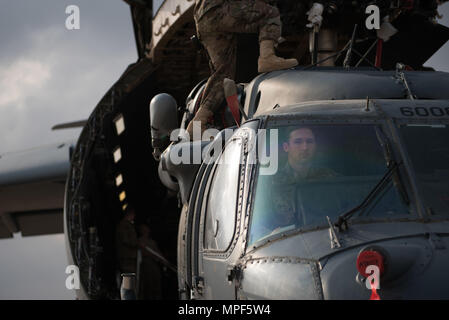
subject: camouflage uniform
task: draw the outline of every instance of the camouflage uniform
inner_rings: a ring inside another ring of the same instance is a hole
[[[136,273],[137,259],[138,241],[136,232],[134,226],[130,221],[124,219],[120,221],[120,222],[117,228],[116,238],[117,246],[117,251],[120,269],[121,272],[126,273]]]
[[[236,34],[241,33],[259,33],[259,41],[266,40],[273,40],[276,44],[281,35],[281,23],[278,9],[260,0],[196,0],[194,15],[198,36],[208,52],[213,71],[206,85],[202,98],[201,107],[211,111],[216,112],[224,99],[223,80],[226,78],[235,79],[236,54],[236,47],[237,41]]]
[[[318,206],[320,205],[319,201],[309,201],[312,199],[295,199],[299,194],[294,195],[297,191],[298,184],[309,181],[336,177],[337,175],[334,171],[326,168],[318,167],[311,167],[303,178],[298,176],[288,163],[283,168],[278,171],[276,175],[272,176],[259,176],[258,189],[256,198],[255,211],[258,214],[253,214],[253,221],[251,225],[250,244],[272,233],[277,229],[293,225],[299,226],[308,225],[314,222],[310,220],[318,208],[304,208],[303,202],[311,202]],[[322,194],[317,194],[318,197],[322,197]],[[307,218],[303,214],[303,212],[307,214]],[[301,207],[297,208],[298,203]],[[321,219],[318,215],[316,218]]]
[[[297,221],[301,224],[308,224],[304,216],[295,217],[295,213],[299,215],[306,210],[303,208],[296,208],[295,195],[296,184],[310,180],[331,178],[336,176],[336,173],[330,169],[319,167],[311,167],[309,169],[304,177],[299,177],[294,171],[288,163],[277,175],[273,176],[273,187],[272,204],[276,211],[276,216],[275,218],[278,224],[275,226],[285,226],[293,224]]]

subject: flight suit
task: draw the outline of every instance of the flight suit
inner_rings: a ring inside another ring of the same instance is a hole
[[[223,78],[235,79],[235,75],[237,42],[236,33],[259,33],[259,42],[263,40],[273,40],[276,44],[281,36],[281,23],[278,9],[260,0],[196,0],[194,15],[198,35],[202,43],[208,52],[213,71],[207,82],[203,95],[201,103],[201,108],[216,112],[224,99]]]
[[[119,263],[121,273],[136,273],[137,268],[137,259],[138,241],[136,232],[134,226],[130,221],[124,219],[120,221],[120,222],[117,228],[116,237],[117,248],[117,252]]]
[[[316,186],[308,191],[305,184],[310,181],[331,178],[338,176],[333,170],[321,167],[311,167],[303,177],[298,176],[288,163],[284,167],[277,172],[274,176],[259,176],[254,210],[249,242],[252,243],[271,234],[277,233],[280,229],[290,226],[301,227],[317,223],[324,222],[322,208],[322,204],[326,202],[325,198],[329,195],[318,192]]]
[[[315,180],[335,177],[337,174],[331,169],[320,167],[311,167],[309,169],[304,177],[299,177],[294,171],[288,163],[287,163],[285,167],[279,171],[279,173],[273,177],[272,190],[272,207],[276,213],[274,223],[281,227],[297,223],[301,225],[305,225],[310,223],[305,215],[311,208],[297,208],[298,202],[301,204],[307,201],[307,199],[298,199],[301,201],[295,201],[296,199],[295,193],[297,183],[305,182],[309,180]],[[300,191],[298,195],[300,197]]]

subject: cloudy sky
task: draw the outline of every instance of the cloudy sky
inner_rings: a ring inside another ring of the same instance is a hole
[[[136,62],[137,57],[129,7],[120,0],[0,0],[0,154],[78,137],[80,130],[72,129],[52,132],[50,128],[55,124],[87,118],[97,103],[130,63]],[[43,236],[23,239],[17,234],[13,240],[0,240],[0,299],[73,299],[73,294],[65,288],[66,256],[64,246],[63,235]],[[449,71],[449,43],[425,64],[442,71]],[[77,5],[80,10],[80,30],[67,30],[65,26],[67,15],[64,11],[68,5]],[[445,16],[441,23],[449,27],[449,2],[439,10]]]
[[[0,35],[2,51],[0,49],[0,111],[2,115],[0,119],[0,153],[23,148],[60,141],[79,134],[79,130],[49,131],[53,124],[87,118],[100,99],[130,63],[135,62],[137,58],[129,8],[127,4],[120,0],[0,0]],[[72,3],[80,8],[80,30],[67,30],[65,24],[67,16],[64,9]]]
[[[120,0],[0,0],[0,154],[77,137],[81,131],[77,129],[50,131],[54,124],[87,118],[97,103],[130,63],[136,62],[137,57],[129,6]],[[13,240],[0,240],[0,299],[73,299],[74,295],[65,288],[65,269],[67,264],[63,235],[43,236],[24,238],[17,234]],[[77,5],[80,10],[80,29],[68,31],[64,25],[68,15],[64,12],[68,5]]]

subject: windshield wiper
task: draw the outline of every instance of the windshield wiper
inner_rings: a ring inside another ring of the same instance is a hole
[[[374,187],[360,204],[352,209],[340,215],[335,225],[338,227],[339,231],[343,231],[342,226],[344,225],[346,230],[348,228],[347,221],[357,212],[362,210],[366,208],[379,193],[381,191],[387,186],[390,178],[392,176],[402,163],[397,163],[393,160],[392,160],[389,167],[387,171],[377,184]]]
[[[391,164],[395,161],[394,158],[393,153],[391,149],[391,145],[388,139],[383,132],[379,127],[375,127],[376,135],[379,142],[383,150],[385,160],[388,168],[390,168]],[[398,189],[400,195],[403,201],[408,206],[410,202],[407,194],[406,189],[398,173],[396,171],[393,177],[394,186]]]

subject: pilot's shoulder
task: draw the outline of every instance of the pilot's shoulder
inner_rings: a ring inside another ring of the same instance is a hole
[[[333,170],[329,168],[321,167],[316,167],[318,168],[313,168],[313,172],[312,170],[311,175],[313,178],[330,178],[339,176],[339,174]]]
[[[280,168],[272,177],[272,182],[274,185],[279,184],[285,184],[292,176],[288,171],[286,168]]]

